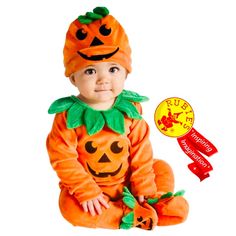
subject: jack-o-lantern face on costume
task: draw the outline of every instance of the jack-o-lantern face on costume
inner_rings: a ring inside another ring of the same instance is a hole
[[[81,69],[94,63],[101,62],[107,62],[107,61],[119,63],[121,65],[129,72],[131,71],[131,57],[130,59],[131,50],[129,45],[128,38],[124,30],[118,21],[111,15],[107,15],[100,19],[95,20],[88,24],[83,24],[77,19],[71,23],[71,24],[66,35],[66,39],[64,49],[64,63],[66,70],[65,72],[66,76],[70,76],[73,73]]]
[[[104,180],[111,178],[118,178],[124,176],[123,170],[126,169],[128,154],[129,156],[127,142],[122,138],[117,137],[116,140],[107,140],[101,144],[95,140],[90,140],[86,142],[84,148],[87,153],[86,164],[86,169],[93,177],[98,178]]]
[[[141,216],[137,218],[138,225],[137,223],[136,227],[150,230],[153,228],[153,220],[151,218],[145,219],[144,220],[142,216]]]

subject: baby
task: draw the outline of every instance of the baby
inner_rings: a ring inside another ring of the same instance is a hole
[[[71,23],[67,32],[64,50],[64,56],[65,74],[79,91],[79,95],[62,98],[55,101],[49,108],[50,115],[56,113],[52,129],[47,138],[47,148],[52,166],[60,179],[61,193],[59,199],[60,210],[65,219],[76,226],[108,228],[112,229],[138,227],[144,229],[152,229],[157,225],[167,225],[181,223],[186,219],[188,212],[188,204],[180,192],[173,195],[174,181],[172,170],[166,162],[153,159],[152,149],[149,139],[149,127],[142,117],[142,111],[140,103],[148,99],[134,92],[124,90],[124,84],[128,74],[131,70],[131,51],[126,33],[117,20],[109,14],[108,8],[102,7],[96,7],[93,11],[79,17]]]

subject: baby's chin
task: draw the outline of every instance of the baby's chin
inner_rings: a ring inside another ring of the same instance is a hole
[[[105,90],[107,91],[99,91],[95,92],[95,97],[101,101],[106,101],[107,99],[111,99],[115,98],[115,94],[110,90]]]

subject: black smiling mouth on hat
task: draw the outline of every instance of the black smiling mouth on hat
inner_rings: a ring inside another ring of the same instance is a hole
[[[114,51],[113,52],[106,54],[98,55],[86,56],[88,55],[81,53],[83,52],[77,51],[77,52],[83,59],[88,60],[95,61],[99,61],[105,59],[107,59],[111,57],[119,51],[119,47]]]

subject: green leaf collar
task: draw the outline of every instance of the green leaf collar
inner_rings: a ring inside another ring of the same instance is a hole
[[[88,135],[92,135],[97,133],[103,129],[104,125],[106,125],[112,130],[120,134],[124,134],[125,130],[124,117],[125,115],[132,119],[142,119],[142,118],[137,109],[132,102],[140,102],[147,101],[148,98],[131,91],[123,90],[121,94],[117,97],[115,102],[112,108],[107,110],[95,110],[75,96],[61,98],[53,102],[48,111],[49,114],[59,113],[67,111],[67,128],[76,128],[85,124]]]

